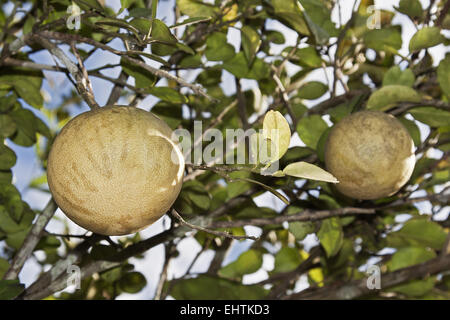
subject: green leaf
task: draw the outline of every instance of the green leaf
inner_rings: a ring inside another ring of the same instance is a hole
[[[222,66],[223,68],[234,75],[238,78],[245,78],[259,80],[266,78],[270,75],[270,68],[268,64],[264,62],[264,60],[256,58],[250,69],[249,69],[247,61],[243,52],[239,52],[232,58],[224,62]]]
[[[422,263],[427,261],[436,257],[435,252],[431,250],[424,247],[414,246],[410,246],[412,247],[407,247],[398,249],[393,255],[391,259],[387,264],[388,270],[391,272],[414,265]]]
[[[450,112],[440,109],[433,107],[417,107],[419,108],[414,108],[409,111],[413,117],[417,120],[433,127],[450,126]]]
[[[96,0],[74,0],[80,7],[80,8],[84,10],[95,9],[101,12],[103,12],[103,6]]]
[[[118,267],[117,267],[115,268],[114,268],[105,272],[102,272],[100,276],[102,280],[103,280],[109,283],[113,283],[119,280],[122,275],[122,268]]]
[[[15,67],[13,68],[2,68],[2,73],[0,76],[0,84],[4,84],[8,85],[13,86],[15,91],[18,95],[21,98],[27,103],[32,106],[38,109],[42,107],[43,103],[43,98],[40,92],[40,87],[41,89],[43,75],[42,71],[31,71],[28,69],[20,67]]]
[[[171,54],[176,51],[176,46],[178,42],[175,36],[171,32],[169,28],[160,20],[154,19],[152,23],[151,39],[160,41],[161,43],[151,43],[152,53],[161,56],[166,56]]]
[[[11,170],[0,170],[0,185],[10,184],[10,183],[12,179],[12,174]]]
[[[170,64],[166,61],[160,57],[153,54],[148,53],[140,51],[130,50],[126,52],[129,54],[141,56],[144,56],[148,58],[158,62],[164,65],[165,66],[170,67]]]
[[[4,275],[9,268],[9,263],[6,259],[0,258],[0,279],[3,278]]]
[[[179,23],[177,23],[169,27],[170,29],[179,27],[184,26],[188,26],[194,24],[211,20],[211,17],[192,17],[194,18],[190,18],[186,19]]]
[[[314,35],[316,42],[320,45],[326,45],[329,39],[329,34],[312,20],[309,16],[307,12],[303,12],[304,17],[312,34]]]
[[[330,17],[330,11],[322,2],[313,0],[299,0],[299,1],[304,9],[303,15],[311,32],[314,36],[317,44],[324,45],[327,43],[330,36],[337,36],[337,31]]]
[[[402,47],[402,38],[399,29],[394,27],[378,29],[371,30],[365,33],[363,37],[363,41],[367,47],[378,51],[382,51],[386,50],[385,46],[398,50]]]
[[[24,289],[24,285],[20,284],[19,280],[0,280],[0,300],[11,300],[17,297]]]
[[[227,188],[228,199],[234,198],[235,197],[243,193],[252,187],[251,183],[246,181],[234,181],[228,183]],[[232,179],[242,179],[247,178],[251,176],[251,173],[247,171],[236,171],[229,174]]]
[[[9,115],[13,118],[17,126],[17,130],[15,134],[10,139],[16,144],[27,147],[32,146],[36,141],[36,133],[37,129],[36,122],[36,118],[34,114],[30,110],[24,109],[17,109],[12,111]]]
[[[15,222],[9,214],[7,208],[4,207],[6,206],[0,205],[0,228],[3,232],[10,233],[14,233],[22,230],[21,226],[16,222]]]
[[[267,292],[262,286],[256,285],[244,285],[226,279],[218,278],[206,275],[201,275],[195,278],[178,280],[172,283],[170,295],[176,299],[181,300],[189,299],[190,300],[237,300],[241,299],[256,300],[262,299],[266,296]]]
[[[241,37],[242,47],[244,51],[244,53],[249,65],[252,64],[253,61],[259,49],[261,42],[261,40],[259,34],[251,27],[247,25],[244,25],[241,29]]]
[[[297,131],[301,139],[305,144],[307,146],[315,150],[317,146],[318,142],[320,138],[323,133],[328,127],[327,123],[318,115],[311,115],[313,116],[305,117],[301,118],[297,126]]]
[[[196,0],[177,0],[176,3],[182,14],[187,15],[191,17],[214,17],[218,10],[215,6]]]
[[[141,40],[141,36],[139,34],[140,30],[135,27],[126,21],[122,19],[113,18],[109,17],[110,18],[102,18],[96,21],[95,20],[95,25],[102,26],[102,25],[111,26],[118,28],[121,28],[130,31],[134,36],[137,42]]]
[[[265,139],[269,140],[273,144],[269,144],[276,150],[271,149],[270,158],[270,163],[279,160],[286,152],[290,144],[291,133],[290,128],[288,123],[281,113],[277,111],[270,110],[266,114],[264,118],[263,125],[263,135]]]
[[[246,74],[246,78],[250,79],[259,80],[257,81],[268,78],[270,74],[270,67],[263,59],[255,58],[255,59],[247,75]]]
[[[396,10],[402,13],[407,15],[412,18],[424,16],[423,15],[424,12],[422,6],[419,0],[401,0],[399,4],[399,6]]]
[[[129,293],[136,293],[140,291],[145,287],[147,283],[146,279],[142,273],[138,272],[129,272],[131,273],[127,273],[123,276],[121,278],[118,283],[119,286],[122,291]]]
[[[290,164],[283,169],[283,174],[301,178],[329,182],[334,183],[338,183],[338,180],[331,174],[319,167],[315,165],[305,162],[296,162]]]
[[[301,34],[306,35],[310,35],[309,29],[307,24],[303,17],[303,15],[297,0],[269,0],[274,10],[275,15],[279,17],[282,20],[286,22],[288,26],[292,28]]]
[[[325,250],[327,257],[332,257],[338,253],[343,243],[343,233],[341,225],[339,219],[334,217],[335,218],[331,218],[323,220],[319,231],[317,235],[322,246]]]
[[[446,58],[441,61],[437,69],[437,78],[440,86],[443,92],[446,96],[450,98],[450,56],[448,55],[447,54]]]
[[[393,85],[401,85],[409,87],[413,86],[415,81],[415,77],[413,71],[410,69],[405,69],[403,72],[398,66],[394,66],[388,70],[384,76],[382,85],[384,86]]]
[[[436,160],[423,156],[416,162],[413,173],[411,177],[411,182],[415,182],[417,178],[424,174],[428,167],[430,167]]]
[[[42,237],[39,242],[36,246],[34,250],[43,250],[56,249],[61,245],[61,241],[56,237],[54,236],[48,235],[43,237]]]
[[[248,64],[244,54],[243,52],[240,52],[237,54],[232,58],[224,62],[222,66],[226,70],[237,77],[238,78],[246,78],[249,72]]]
[[[301,241],[302,240],[309,234],[314,232],[315,230],[314,224],[310,222],[306,222],[294,221],[295,222],[290,222],[289,225],[288,229],[294,236],[297,241]]]
[[[188,101],[187,97],[186,97],[180,93],[178,91],[168,87],[152,87],[145,90],[147,91],[147,92],[159,98],[164,101],[170,102],[171,103],[180,104],[187,103]]]
[[[7,96],[4,96],[0,97],[0,112],[7,112],[11,110],[14,106],[17,100],[17,97],[14,93]]]
[[[124,59],[121,59],[121,65],[124,72],[130,76],[134,77],[135,81],[135,86],[138,88],[146,88],[154,86],[156,82],[157,77],[147,70],[143,68]]]
[[[325,152],[327,140],[332,128],[329,127],[323,132],[317,144],[316,150],[317,154],[318,157],[320,161],[324,162],[325,156]]]
[[[298,96],[303,99],[312,100],[317,99],[324,95],[328,90],[328,86],[321,82],[315,81],[311,81],[302,86],[298,91]]]
[[[182,59],[179,64],[178,64],[180,68],[197,68],[202,66],[202,62],[201,57],[200,55],[188,55]]]
[[[11,247],[16,250],[18,250],[22,245],[26,237],[29,232],[29,229],[31,229],[31,227],[28,228],[14,233],[8,234],[6,241],[7,245]]]
[[[387,238],[388,244],[395,247],[402,246],[400,247],[409,246],[424,246],[439,250],[442,248],[446,239],[447,235],[443,228],[435,222],[422,218],[412,219],[407,221],[401,229],[395,232],[388,234]]]
[[[274,269],[271,273],[287,272],[295,270],[302,261],[302,258],[298,249],[294,247],[295,248],[287,247],[282,247],[275,256],[275,264]]]
[[[35,124],[37,133],[38,133],[44,136],[44,137],[51,138],[52,136],[52,134],[49,128],[48,127],[39,117],[35,116]]]
[[[12,168],[15,164],[17,159],[15,154],[13,150],[12,150],[2,143],[0,143],[0,170],[6,170]]]
[[[240,180],[247,182],[253,183],[258,185],[262,187],[273,194],[287,205],[291,204],[290,203],[288,199],[275,189],[259,181],[247,178],[240,178]]]
[[[152,13],[152,17],[151,15],[152,20],[155,20],[157,13],[158,1],[160,0],[152,0],[151,5]]]
[[[30,105],[38,109],[40,109],[43,105],[43,98],[40,92],[40,87],[35,86],[33,81],[29,81],[25,78],[21,79],[16,79],[14,83],[14,88],[18,95],[20,97],[26,102]]]
[[[159,101],[161,102],[156,103],[150,111],[155,114],[163,120],[174,130],[181,122],[182,114],[182,107],[178,104],[174,104],[168,103],[164,101]]]
[[[284,44],[286,40],[285,39],[284,35],[281,32],[273,30],[269,30],[265,32],[266,40],[275,44]]]
[[[239,256],[237,260],[221,268],[218,273],[220,276],[228,278],[239,278],[246,274],[255,273],[261,266],[263,261],[261,252],[256,250],[251,249],[244,252]]]
[[[211,204],[211,198],[205,187],[202,183],[199,182],[194,180],[195,181],[190,181],[185,183],[183,186],[183,193],[185,193],[190,200],[198,207],[203,210],[208,210]]]
[[[151,16],[152,14],[152,13],[151,9],[143,8],[132,8],[134,9],[128,10],[128,12],[130,17],[141,18],[147,18]]]
[[[205,54],[206,58],[210,61],[223,61],[231,59],[235,56],[235,50],[233,46],[227,42],[227,37],[225,33],[220,32],[216,32],[207,37],[206,43],[207,47],[206,46]]]
[[[121,3],[121,7],[122,9],[126,9],[130,7],[132,4],[136,2],[136,0],[122,0],[120,1]]]
[[[314,47],[309,46],[304,48],[296,49],[294,53],[289,60],[294,63],[306,68],[318,68],[322,66],[322,60]],[[282,55],[283,57],[287,57],[294,47],[287,47],[283,50]]]
[[[419,50],[428,48],[433,47],[443,42],[445,38],[440,32],[440,27],[424,27],[416,32],[410,41],[409,46],[409,51],[412,52]]]
[[[421,143],[421,136],[420,131],[418,127],[415,123],[414,121],[409,120],[405,118],[397,118],[405,127],[408,131],[412,138],[414,142],[415,146],[419,146]]]
[[[376,91],[372,93],[367,103],[367,109],[374,110],[384,111],[389,109],[396,105],[399,102],[421,102],[421,96],[413,89],[409,87],[401,85],[388,85],[390,86],[385,86]]]
[[[338,37],[338,31],[335,26],[331,19],[331,14],[330,10],[323,1],[309,0],[299,0],[299,1],[304,9],[303,13],[306,20],[310,29],[316,38],[316,42],[320,44],[325,44],[330,36],[333,37]]]
[[[416,280],[410,281],[404,284],[389,288],[387,291],[395,292],[400,293],[410,297],[421,297],[433,289],[436,281],[435,277],[429,277],[423,280]]]
[[[0,114],[0,138],[4,137],[5,138],[10,136],[16,132],[16,130],[17,126],[12,117],[6,114]]]

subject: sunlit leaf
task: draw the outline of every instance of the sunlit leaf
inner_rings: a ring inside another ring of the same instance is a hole
[[[414,74],[411,69],[407,69],[402,71],[398,66],[393,67],[387,71],[383,79],[383,86],[394,85],[401,85],[405,86],[412,87],[415,81],[415,77]]]
[[[412,52],[419,50],[428,48],[433,47],[441,43],[445,40],[445,37],[440,33],[440,29],[437,27],[426,27],[417,31],[411,39],[409,45],[409,51]]]
[[[367,103],[367,108],[373,110],[385,111],[393,107],[396,103],[401,102],[421,102],[421,96],[413,89],[409,87],[402,85],[388,85],[390,86],[385,86],[378,90],[373,93],[370,97]]]
[[[338,218],[328,218],[330,219],[323,220],[319,231],[317,235],[322,246],[325,250],[327,257],[331,257],[337,254],[341,247],[343,243],[343,233],[341,225]]]
[[[315,180],[329,182],[334,183],[338,183],[338,180],[331,174],[319,167],[315,165],[305,162],[296,162],[290,164],[283,169],[284,174],[300,178]]]
[[[261,252],[256,250],[251,249],[242,253],[238,258],[238,259],[223,267],[219,271],[219,275],[228,278],[237,278],[241,277],[246,274],[255,273],[261,266],[263,261]]]

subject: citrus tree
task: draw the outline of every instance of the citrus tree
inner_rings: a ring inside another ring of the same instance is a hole
[[[376,8],[373,0],[349,1],[330,0],[218,0],[212,1],[190,0],[164,1],[122,0],[114,5],[98,0],[48,0],[40,1],[1,1],[0,23],[0,199],[0,299],[40,299],[50,297],[65,299],[113,299],[124,293],[139,293],[149,281],[134,265],[145,262],[159,265],[156,284],[149,299],[326,299],[391,298],[450,299],[449,175],[450,129],[450,56],[445,54],[450,26],[449,1],[400,0],[391,11]],[[141,107],[157,115],[173,129],[184,129],[191,134],[181,193],[154,233],[145,237],[139,233],[113,238],[90,232],[73,234],[69,227],[56,235],[47,224],[56,220],[57,203],[51,198],[43,209],[23,200],[25,190],[38,189],[49,197],[46,175],[48,153],[59,130],[78,113],[118,104]],[[415,169],[407,183],[394,195],[376,200],[357,200],[344,196],[335,188],[336,178],[325,170],[325,148],[330,129],[348,115],[365,109],[392,114],[404,125],[415,143]],[[237,145],[212,161],[195,158],[195,148],[207,146],[211,128],[226,136],[228,130],[267,130],[236,144],[252,145],[257,139],[271,142],[269,156],[250,163],[250,153],[244,152],[243,163],[228,163],[222,159],[239,154]],[[20,147],[33,148],[39,169],[27,188],[19,192],[14,170]],[[32,259],[37,265],[37,280],[26,286],[21,282],[23,265]],[[163,245],[165,254],[158,260],[146,261],[146,253]],[[174,262],[185,255],[183,274],[170,272]],[[57,294],[81,278],[80,288]],[[181,245],[187,239],[194,240],[195,250]],[[64,86],[53,84],[56,75],[65,79]],[[279,130],[276,138],[266,132],[272,129]],[[198,261],[201,272],[193,272]],[[203,128],[194,135],[199,122]]]

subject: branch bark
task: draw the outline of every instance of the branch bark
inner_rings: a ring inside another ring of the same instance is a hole
[[[301,292],[285,296],[283,299],[293,300],[294,299],[328,299],[332,300],[343,299],[354,299],[380,292],[377,290],[372,290],[367,287],[367,279],[359,279],[340,285],[333,284],[316,289],[308,289]],[[450,269],[450,255],[446,255],[445,257],[438,257],[421,264],[416,265],[385,274],[381,274],[381,290],[385,290],[392,287],[406,282],[412,280],[436,274]]]
[[[37,219],[29,233],[27,235],[21,247],[14,257],[10,267],[5,274],[3,278],[5,280],[9,280],[16,279],[22,269],[24,264],[31,254],[41,238],[44,230],[46,226],[55,213],[57,206],[52,197],[42,212]]]
[[[96,101],[88,78],[86,78],[87,74],[82,71],[83,66],[78,67],[58,46],[47,39],[43,37],[35,34],[32,38],[33,41],[40,44],[45,48],[53,55],[59,59],[67,69],[76,81],[76,86],[78,91],[83,98],[92,110],[100,107],[99,106]]]
[[[282,224],[283,222],[304,221],[317,221],[336,216],[359,215],[368,215],[375,214],[376,209],[368,208],[347,207],[331,210],[305,210],[297,214],[278,216],[274,218],[258,218],[242,220],[226,221],[221,221],[213,222],[209,227],[216,228],[227,228],[240,227],[248,225],[257,226],[262,226],[270,224]]]

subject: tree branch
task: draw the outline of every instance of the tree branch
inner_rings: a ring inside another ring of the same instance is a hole
[[[436,22],[436,26],[440,27],[450,9],[450,0],[447,0],[447,1],[442,9],[438,18]]]
[[[367,287],[367,279],[356,280],[340,285],[333,284],[316,289],[308,289],[301,292],[285,296],[283,299],[330,299],[334,300],[339,299],[353,299],[380,292],[377,290],[372,290]],[[382,290],[404,283],[411,280],[424,277],[446,271],[450,269],[450,254],[443,257],[438,257],[423,263],[381,275],[381,286]]]
[[[206,93],[201,87],[201,86],[190,83],[180,77],[178,77],[165,70],[159,69],[148,65],[144,62],[128,56],[129,53],[114,49],[109,46],[91,39],[74,34],[65,34],[56,32],[46,31],[44,32],[40,32],[40,35],[70,43],[72,41],[77,41],[86,43],[96,47],[110,52],[114,54],[119,55],[124,59],[134,64],[138,65],[146,70],[159,77],[163,77],[174,81],[178,83],[182,86],[186,87],[190,89],[195,93],[204,97],[211,101],[216,102],[217,100]]]
[[[376,210],[377,209],[369,208],[345,207],[347,208],[342,208],[330,210],[311,210],[307,209],[297,214],[278,216],[274,218],[258,218],[242,220],[226,221],[217,221],[212,223],[209,227],[216,228],[227,228],[240,227],[248,225],[257,226],[262,226],[270,224],[282,224],[283,222],[304,221],[317,221],[336,216],[358,215],[362,214],[367,215],[375,214]]]
[[[44,230],[46,226],[55,213],[57,206],[52,197],[42,212],[39,216],[29,232],[26,237],[21,247],[14,257],[10,267],[7,271],[3,277],[4,280],[9,280],[16,279],[21,271],[24,264],[31,254],[41,238]]]
[[[65,66],[70,73],[74,78],[76,82],[76,86],[78,91],[83,98],[92,110],[100,107],[95,100],[93,92],[88,78],[86,78],[81,66],[78,68],[76,64],[72,62],[62,50],[56,45],[50,41],[43,37],[36,35],[35,34],[32,38],[33,41],[38,43],[45,47],[49,52],[60,60]]]
[[[232,239],[241,240],[248,239],[252,240],[256,240],[259,238],[252,236],[236,236],[231,234],[227,232],[224,232],[212,230],[207,228],[195,225],[185,221],[179,214],[175,209],[172,209],[171,213],[181,224],[196,230],[205,232],[211,234],[215,235]]]

